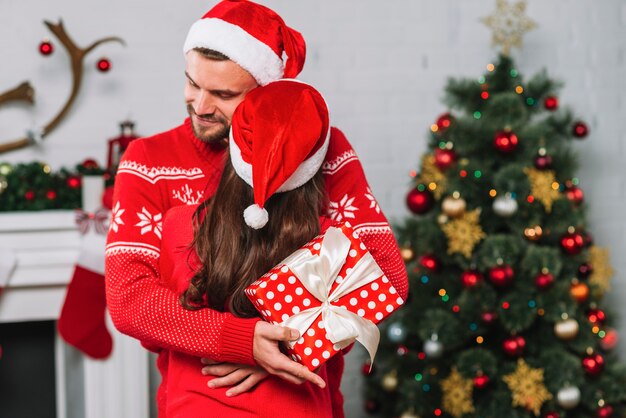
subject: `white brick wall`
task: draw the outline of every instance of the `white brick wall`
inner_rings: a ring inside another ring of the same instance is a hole
[[[301,78],[318,86],[330,103],[334,123],[344,130],[359,153],[373,189],[390,219],[402,219],[407,213],[403,203],[410,169],[414,169],[425,146],[426,130],[444,108],[439,101],[448,76],[478,77],[496,53],[490,46],[490,32],[478,20],[494,10],[494,0],[395,0],[384,2],[369,0],[266,0],[262,2],[278,11],[288,23],[300,30],[308,41],[308,62]],[[105,159],[105,139],[117,135],[117,123],[128,116],[136,121],[139,133],[150,134],[176,125],[185,115],[182,103],[183,65],[181,47],[188,26],[215,2],[153,2],[146,0],[71,1],[61,0],[55,2],[0,0],[0,92],[28,78],[36,86],[38,105],[33,113],[18,105],[0,108],[0,141],[20,135],[30,126],[45,123],[66,98],[70,81],[65,55],[58,44],[56,54],[45,59],[36,52],[39,41],[50,34],[40,21],[62,17],[70,34],[83,46],[100,36],[119,35],[129,43],[126,49],[114,44],[103,46],[89,57],[89,65],[78,104],[58,130],[50,136],[45,147],[0,156],[0,160],[19,161],[44,160],[56,167],[73,164],[88,156]],[[590,206],[591,230],[598,244],[610,247],[617,273],[611,298],[621,319],[626,317],[626,308],[617,302],[626,298],[626,258],[621,256],[626,250],[624,208],[626,204],[626,173],[624,169],[626,125],[623,121],[626,84],[626,3],[621,0],[529,0],[528,13],[540,26],[525,37],[525,49],[514,54],[522,74],[528,77],[545,66],[551,75],[565,82],[560,103],[571,106],[591,127],[591,137],[575,145],[581,155],[580,180]],[[113,71],[101,75],[91,66],[103,54],[113,61]],[[352,416],[360,416],[360,400],[354,396],[347,397],[356,409]],[[359,374],[359,360],[350,365],[352,372]],[[626,337],[626,321],[622,320],[621,333]]]

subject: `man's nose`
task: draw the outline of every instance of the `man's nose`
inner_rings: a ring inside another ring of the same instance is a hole
[[[197,115],[201,115],[212,114],[216,111],[215,101],[211,94],[208,92],[201,91],[194,104],[194,110]]]

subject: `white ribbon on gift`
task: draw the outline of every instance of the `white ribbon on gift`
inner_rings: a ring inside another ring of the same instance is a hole
[[[306,289],[320,301],[321,305],[304,310],[283,321],[281,325],[297,329],[302,336],[321,313],[324,326],[330,340],[334,344],[336,349],[343,349],[357,340],[367,349],[372,363],[381,337],[378,328],[372,321],[361,317],[345,308],[332,304],[347,294],[372,282],[384,274],[368,251],[346,275],[341,282],[331,293],[330,290],[349,254],[351,242],[338,227],[330,227],[326,232],[323,239],[319,256],[313,255],[309,249],[298,250],[283,261],[296,275]]]

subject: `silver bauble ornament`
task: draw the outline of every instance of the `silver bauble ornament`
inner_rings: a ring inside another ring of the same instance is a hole
[[[406,335],[406,331],[405,329],[401,324],[397,323],[391,323],[387,329],[387,333],[389,340],[393,342],[398,343],[403,341]]]
[[[430,340],[425,341],[423,346],[423,350],[427,357],[436,359],[441,357],[444,351],[444,348],[442,343],[438,341],[438,336],[434,333]]]
[[[579,329],[579,324],[575,319],[569,318],[570,319],[559,320],[554,326],[554,331],[556,336],[560,339],[566,341],[574,339],[578,335]]]
[[[494,199],[493,205],[493,209],[495,213],[499,216],[504,217],[509,217],[515,214],[518,209],[518,205],[517,200],[512,197],[508,192],[505,196],[501,196]]]
[[[574,386],[567,386],[560,389],[557,393],[557,401],[559,405],[565,409],[572,409],[576,407],[580,403],[581,397],[581,393],[578,387]]]

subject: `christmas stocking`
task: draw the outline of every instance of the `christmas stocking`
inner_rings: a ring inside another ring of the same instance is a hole
[[[76,222],[82,235],[80,250],[72,278],[69,284],[57,326],[60,334],[67,343],[72,345],[90,357],[97,359],[103,359],[109,356],[113,348],[113,340],[106,326],[106,300],[104,286],[104,254],[106,243],[106,223],[110,212],[104,209],[94,210],[100,206],[102,194],[102,177],[90,176],[83,176],[83,207],[85,211],[76,211]]]
[[[101,210],[92,215],[81,211],[77,213],[77,221],[83,235],[79,257],[70,283],[67,290],[66,296],[58,323],[58,331],[64,340],[92,358],[99,359],[106,359],[112,351],[112,338],[106,326],[105,319],[105,311],[106,307],[104,273],[104,258],[106,238],[103,229],[104,222],[108,216],[108,211]]]

